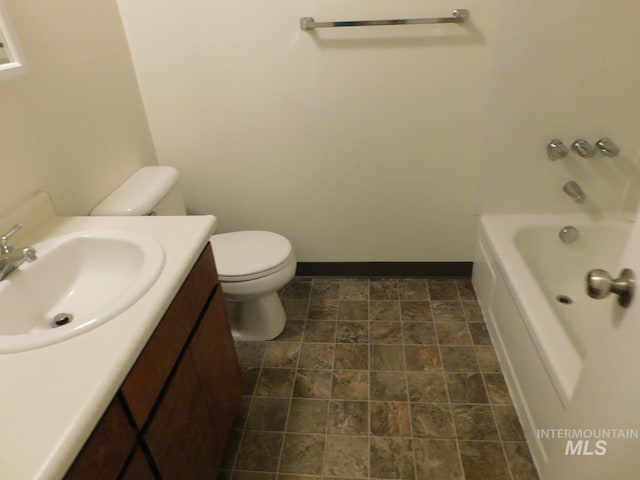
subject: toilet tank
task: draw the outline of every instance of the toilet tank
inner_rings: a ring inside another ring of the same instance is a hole
[[[180,186],[178,173],[175,168],[167,166],[145,166],[138,170],[91,211],[91,216],[129,216],[152,215],[186,215],[184,200]]]

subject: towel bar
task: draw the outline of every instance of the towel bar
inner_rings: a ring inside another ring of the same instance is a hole
[[[452,12],[452,17],[421,18],[405,19],[373,20],[349,21],[337,21],[317,22],[311,17],[302,17],[300,20],[300,26],[302,30],[312,30],[316,28],[341,27],[368,26],[395,25],[433,24],[452,23],[461,24],[468,20],[470,13],[467,9],[457,9]]]

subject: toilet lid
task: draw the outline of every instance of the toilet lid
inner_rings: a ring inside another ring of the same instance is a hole
[[[236,281],[259,277],[270,273],[288,259],[292,252],[292,247],[288,239],[276,233],[264,231],[241,231],[212,235],[211,242],[217,269],[220,278],[229,281]]]

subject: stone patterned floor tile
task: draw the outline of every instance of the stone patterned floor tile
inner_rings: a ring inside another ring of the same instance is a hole
[[[369,321],[338,321],[336,329],[336,343],[360,343],[369,344]]]
[[[356,400],[369,400],[369,371],[347,370],[333,370],[333,380],[331,394],[331,399]]]
[[[291,400],[287,398],[259,397],[255,397],[251,404],[245,426],[246,430],[277,431],[283,431],[287,420],[287,414]]]
[[[451,403],[461,403],[465,404],[472,403],[488,403],[488,398],[483,380],[482,374],[478,373],[460,372],[446,372],[448,390]]]
[[[403,320],[402,325],[404,344],[411,344],[434,345],[438,343],[435,328],[433,322],[404,322]]]
[[[329,403],[329,417],[327,423],[327,433],[337,435],[369,435],[369,402],[364,401],[342,400],[331,400]]]
[[[433,316],[433,320],[436,322],[452,322],[457,321],[462,322],[467,321],[467,317],[465,315],[465,311],[461,302],[448,300],[445,301],[441,300],[432,300],[431,305]]]
[[[483,442],[459,441],[459,446],[463,469],[465,476],[465,480],[510,480],[510,472],[504,456],[502,445],[498,442]]]
[[[291,402],[286,428],[287,432],[321,434],[326,433],[329,405],[329,400],[308,399],[294,398]]]
[[[371,370],[385,370],[402,371],[406,370],[404,354],[404,347],[400,345],[376,345],[370,345],[371,358],[370,361],[370,366]]]
[[[464,476],[457,447],[456,442],[452,440],[422,439],[414,439],[413,444],[415,456],[417,480],[464,480]]]
[[[399,280],[397,283],[399,300],[414,301],[426,301],[430,299],[426,280],[421,280],[409,279],[407,280]]]
[[[375,322],[370,322],[370,342],[373,344],[403,344],[403,325],[399,322],[389,322],[377,321]]]
[[[334,362],[335,345],[332,343],[303,343],[301,347],[300,356],[298,364],[298,368],[303,369],[332,369]]]
[[[412,439],[387,437],[374,437],[370,438],[370,452],[371,478],[377,478],[394,479],[411,480],[415,479],[415,463],[413,451]]]
[[[284,437],[284,433],[246,431],[243,436],[235,466],[236,469],[269,472],[276,472],[279,460],[281,447]]]
[[[371,400],[402,401],[409,401],[408,394],[407,380],[405,375],[398,375],[398,373],[393,371],[370,371],[370,396]]]
[[[370,433],[375,436],[396,437],[411,437],[411,418],[410,414],[409,403],[405,402],[376,402],[372,401],[370,404]]]
[[[412,420],[413,436],[421,438],[435,438],[444,439],[455,438],[455,432],[450,405],[445,403],[413,403],[411,406],[411,416]]]
[[[496,373],[492,374],[484,374],[484,378],[490,401],[495,404],[510,404],[512,403],[510,394],[503,375],[500,373]]]
[[[369,316],[369,301],[365,300],[340,300],[338,306],[338,320],[345,321],[351,320],[358,321],[368,320]]]
[[[490,405],[474,405],[456,404],[451,406],[457,435],[459,439],[470,440],[499,440],[498,431]]]
[[[373,321],[400,321],[401,319],[400,302],[389,300],[371,300],[369,308],[369,319]]]
[[[470,279],[326,278],[297,277],[279,292],[288,317],[284,331],[273,342],[235,342],[241,368],[243,396],[217,480],[397,480],[539,480]]]
[[[336,344],[335,346],[334,369],[341,369],[364,370],[369,370],[369,349],[368,345],[356,344]]]
[[[524,442],[505,442],[504,445],[508,464],[514,480],[538,480],[538,475],[527,444]]]
[[[484,373],[497,373],[501,372],[500,366],[496,355],[494,347],[491,345],[475,346],[476,353],[481,371]]]
[[[324,454],[326,437],[322,435],[301,434],[287,433],[284,440],[279,468],[279,472],[306,474],[321,474],[324,461]]]
[[[435,324],[438,338],[438,344],[451,346],[472,345],[472,339],[467,322],[439,322]]]
[[[324,465],[323,470],[325,475],[356,478],[369,478],[369,442],[368,437],[360,436],[333,436],[329,435],[327,438],[327,447],[325,453]]]
[[[286,323],[283,332],[272,342],[298,342],[302,341],[303,333],[304,329],[305,321],[295,320],[290,320],[288,319]]]
[[[428,280],[428,288],[431,300],[459,300],[458,288],[455,280],[443,279],[436,279],[434,280]]]
[[[369,281],[369,296],[370,300],[399,300],[398,284],[396,280],[392,279],[387,280],[385,279],[377,279]]]
[[[470,346],[441,346],[440,351],[444,370],[450,372],[479,372],[479,366],[474,347]]]
[[[428,322],[433,320],[433,315],[430,301],[405,300],[400,302],[399,301],[400,311],[400,316],[402,321],[421,322]]]
[[[327,433],[331,434],[352,435],[368,435],[369,429],[369,402],[363,401],[331,400],[329,405],[329,409],[327,427]]]
[[[257,384],[254,391],[254,395],[259,396],[266,396],[286,398],[290,398],[293,388],[296,369],[264,368],[262,368]]]
[[[340,279],[313,279],[312,286],[310,293],[310,299],[338,299],[339,295]]]
[[[523,430],[514,407],[510,405],[494,405],[493,408],[494,415],[501,439],[504,441],[517,441],[524,442],[525,438]]]
[[[409,394],[409,398],[411,402],[424,403],[441,403],[448,402],[448,397],[445,377],[442,372],[407,372],[407,379]]]
[[[346,279],[339,282],[339,299],[344,300],[360,300],[369,301],[369,284],[368,280],[360,280]]]
[[[303,337],[303,342],[312,342],[333,343],[335,342],[337,323],[334,321],[306,321]]]
[[[263,367],[292,368],[296,368],[301,347],[300,343],[276,342],[270,342],[267,345],[263,361]]]
[[[313,320],[338,320],[339,301],[332,299],[314,299],[309,302],[308,313],[308,319]]]
[[[297,398],[312,398],[327,399],[331,397],[332,374],[332,370],[312,370],[298,369],[296,372],[293,392],[293,396]]]
[[[439,372],[443,370],[442,362],[439,350],[439,348],[435,346],[430,346],[405,345],[406,367],[408,371]]]

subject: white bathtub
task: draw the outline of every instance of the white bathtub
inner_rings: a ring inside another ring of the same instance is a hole
[[[622,214],[609,214],[595,220],[586,215],[532,215],[488,215],[480,217],[480,233],[474,261],[473,282],[502,367],[536,463],[541,475],[547,460],[547,450],[544,440],[537,438],[536,431],[541,428],[557,428],[561,425],[581,371],[583,359],[598,328],[598,322],[609,315],[612,299],[596,301],[585,294],[584,280],[587,272],[594,268],[602,268],[617,275],[618,261],[631,225]],[[558,234],[564,226],[575,226],[580,236],[574,243],[563,243]]]

